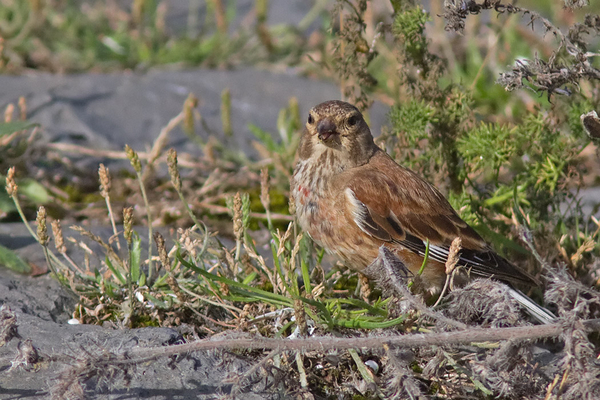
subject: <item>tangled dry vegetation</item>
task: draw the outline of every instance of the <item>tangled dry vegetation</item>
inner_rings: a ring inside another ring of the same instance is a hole
[[[149,359],[210,349],[220,351],[225,364],[231,351],[256,362],[253,368],[232,378],[232,395],[258,390],[305,398],[423,398],[594,399],[600,397],[600,375],[597,370],[600,264],[598,239],[600,222],[581,207],[579,191],[598,184],[598,151],[593,142],[599,94],[594,40],[599,32],[598,16],[589,15],[564,32],[538,13],[496,1],[449,1],[443,10],[429,14],[413,2],[391,1],[391,11],[376,14],[378,2],[338,0],[329,32],[322,40],[323,51],[311,53],[312,63],[327,64],[348,100],[364,108],[379,99],[391,105],[389,126],[377,139],[390,153],[447,192],[457,211],[499,250],[546,282],[545,291],[528,293],[553,308],[560,319],[553,325],[531,325],[500,283],[479,279],[462,288],[455,288],[436,305],[423,304],[418,292],[418,277],[405,274],[384,255],[373,267],[380,278],[376,286],[339,265],[331,266],[326,256],[301,233],[293,220],[293,204],[288,205],[289,183],[302,118],[295,99],[279,113],[277,138],[253,126],[258,162],[231,147],[231,93],[222,95],[222,140],[202,140],[194,132],[205,127],[197,111],[197,100],[191,94],[180,113],[160,132],[150,152],[92,152],[96,157],[129,159],[133,172],[112,176],[102,164],[99,169],[100,194],[80,194],[78,202],[95,205],[83,208],[59,195],[60,182],[53,182],[54,197],[65,201],[50,213],[93,219],[107,213],[114,233],[107,241],[80,225],[72,228],[78,235],[64,233],[59,221],[52,221],[53,246],[46,226],[47,212],[42,206],[37,213],[37,232],[30,232],[41,243],[53,275],[80,298],[72,319],[121,328],[149,326],[188,326],[187,343],[123,353],[118,349],[92,348],[85,355],[37,354],[34,343],[23,341],[11,368],[33,368],[41,359],[65,365],[51,391],[56,399],[83,392],[85,382],[125,381]],[[199,159],[166,150],[170,132],[179,125],[198,143],[204,156]],[[8,169],[5,186],[17,213],[28,220],[19,195],[28,166]],[[0,344],[16,338],[16,316],[5,306],[0,311]],[[0,152],[20,141],[37,129],[24,121],[0,145]],[[470,64],[482,50],[474,31],[479,28],[496,40],[483,59]],[[498,48],[509,48],[512,56],[531,46],[541,46],[544,60],[529,49],[529,59],[507,59]],[[469,20],[486,11],[499,18],[487,26],[469,26]],[[556,38],[552,44],[525,34],[520,17],[528,20],[528,30]],[[443,14],[446,31],[426,28],[427,21]],[[52,145],[50,151],[57,155],[85,149]],[[144,222],[147,248],[138,234],[135,221]],[[174,236],[156,232],[155,225],[173,227]],[[158,173],[160,164],[168,165],[168,179]],[[267,41],[268,27],[256,31]],[[77,251],[84,255],[75,261],[69,255]],[[21,116],[26,120],[26,105],[22,103]],[[459,49],[449,58],[447,48]],[[526,36],[532,43],[519,43]]]

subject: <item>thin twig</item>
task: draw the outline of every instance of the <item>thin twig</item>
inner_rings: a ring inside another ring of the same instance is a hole
[[[252,337],[239,339],[203,340],[177,345],[134,349],[123,355],[114,355],[109,362],[114,365],[132,364],[153,359],[196,351],[234,349],[256,350],[305,351],[315,351],[324,352],[337,349],[368,348],[382,348],[386,345],[401,348],[460,345],[482,342],[506,340],[533,340],[560,336],[564,331],[564,326],[560,323],[553,324],[503,328],[475,328],[458,331],[421,334],[408,334],[396,336],[378,336],[345,338],[325,337],[301,338],[297,339],[265,338]],[[600,319],[582,320],[582,325],[587,332],[595,332],[600,331]],[[61,354],[57,354],[49,357],[50,361],[72,361],[72,359]]]
[[[104,150],[100,150],[78,145],[66,143],[46,143],[45,148],[67,153],[71,153],[81,155],[87,155],[100,158],[124,160],[128,159],[124,151]],[[206,162],[206,163],[191,161],[184,158],[179,158],[179,165],[182,167],[192,169],[198,169],[215,168],[215,163]],[[236,163],[220,160],[216,164],[220,167],[228,169],[236,168]],[[137,152],[139,158],[143,160],[149,160],[151,156],[149,153],[143,152]],[[256,165],[258,167],[268,163],[272,160],[262,160],[261,162],[257,162]],[[166,154],[157,159],[162,163],[166,162]]]
[[[159,134],[155,140],[153,146],[148,155],[147,166],[142,176],[142,180],[145,181],[148,179],[149,175],[153,169],[155,163],[159,157],[167,142],[168,134],[183,121],[184,117],[184,112],[180,112],[177,116],[173,117],[161,130]]]
[[[229,214],[230,210],[226,207],[208,203],[204,202],[198,202],[197,205],[218,214]],[[275,213],[270,213],[270,219],[278,221],[294,221],[294,216],[290,215]],[[249,215],[253,218],[267,220],[267,214],[265,213],[250,212]]]
[[[281,352],[279,349],[275,349],[268,354],[264,357],[241,376],[237,379],[232,388],[231,391],[232,394],[241,394],[241,385],[244,381],[244,380],[249,378],[261,368],[265,366],[268,361],[277,356]]]

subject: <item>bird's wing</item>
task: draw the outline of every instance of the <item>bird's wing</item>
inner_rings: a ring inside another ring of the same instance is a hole
[[[485,241],[466,223],[458,216],[452,207],[440,192],[411,171],[400,166],[391,160],[392,164],[385,162],[383,166],[371,166],[360,168],[345,182],[344,189],[347,210],[358,227],[367,234],[384,241],[396,243],[424,257],[429,242],[429,258],[444,264],[448,257],[451,243],[457,237],[461,238],[462,248],[459,254],[459,264],[468,267],[473,275],[491,277],[508,282],[532,285],[535,279],[519,269],[493,251]]]

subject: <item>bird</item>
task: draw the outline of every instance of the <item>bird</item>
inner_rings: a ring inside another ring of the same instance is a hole
[[[457,265],[464,267],[470,278],[490,278],[507,284],[511,295],[533,318],[542,323],[552,323],[556,318],[552,313],[536,303],[515,287],[520,285],[531,287],[539,284],[535,278],[498,254],[473,228],[463,221],[441,192],[413,171],[399,164],[375,143],[369,127],[360,111],[350,103],[331,99],[310,109],[297,151],[297,161],[290,183],[290,191],[294,201],[298,223],[314,242],[344,262],[349,268],[361,272],[374,262],[380,254],[380,247],[384,246],[414,274],[420,270],[427,252],[427,261],[420,277],[430,294],[439,294],[447,277],[445,266],[453,240],[459,237],[461,244]]]

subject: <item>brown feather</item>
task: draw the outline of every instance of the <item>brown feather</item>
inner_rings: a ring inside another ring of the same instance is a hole
[[[344,187],[350,188],[358,201],[366,206],[371,220],[379,224],[378,229],[385,231],[388,235],[377,235],[381,240],[393,242],[406,248],[406,234],[425,242],[448,249],[455,238],[460,237],[462,241],[462,265],[469,267],[472,274],[487,277],[494,277],[501,280],[521,284],[534,284],[535,280],[492,251],[488,244],[458,216],[452,207],[439,191],[409,170],[398,165],[386,154],[380,150],[371,159],[369,163],[335,176],[332,181],[332,187],[340,190]],[[388,220],[390,214],[397,221],[403,233],[399,238]],[[379,195],[373,197],[375,189]],[[415,249],[414,242],[410,249]]]

